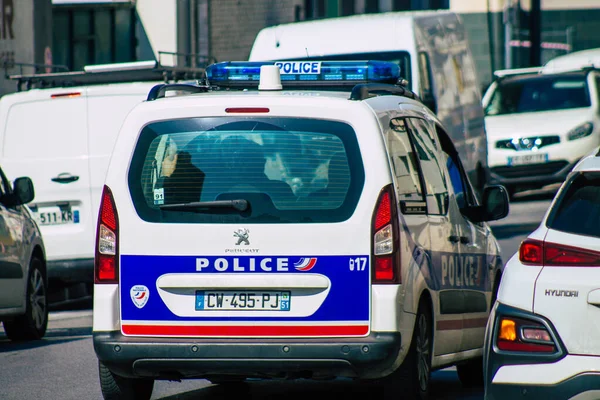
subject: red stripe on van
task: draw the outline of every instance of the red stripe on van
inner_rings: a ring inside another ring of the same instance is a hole
[[[292,337],[305,336],[363,336],[369,333],[369,328],[367,325],[347,326],[196,326],[150,325],[122,325],[123,334],[132,335],[173,336],[215,336],[219,337],[226,336],[288,336]]]

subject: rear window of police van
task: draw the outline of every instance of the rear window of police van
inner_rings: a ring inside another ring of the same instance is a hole
[[[348,219],[354,212],[364,185],[364,170],[355,132],[351,126],[342,122],[299,118],[254,118],[212,117],[155,122],[143,128],[134,152],[129,172],[129,187],[136,211],[143,220],[150,222],[181,223],[304,223],[339,222]],[[244,210],[225,206],[231,201],[244,200],[248,207]],[[188,205],[175,208],[171,205]]]

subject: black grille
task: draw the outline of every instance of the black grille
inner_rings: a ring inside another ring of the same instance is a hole
[[[503,149],[509,149],[519,151],[528,151],[537,148],[537,149],[554,144],[560,143],[560,136],[534,136],[532,137],[520,138],[516,140],[516,143],[513,143],[513,139],[501,140],[496,142],[496,148]]]
[[[491,171],[496,174],[505,178],[518,178],[530,176],[551,175],[556,173],[564,168],[568,165],[568,161],[553,161],[545,163],[514,166],[504,166],[491,168]]]

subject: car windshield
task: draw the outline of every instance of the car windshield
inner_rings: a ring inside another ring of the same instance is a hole
[[[570,74],[568,75],[513,77],[499,81],[490,101],[485,110],[485,114],[489,116],[520,113],[540,112],[588,107],[591,105],[589,93],[585,74]]]
[[[547,224],[549,228],[572,234],[582,235],[600,238],[600,173],[582,173],[574,176],[567,184],[569,186],[563,190],[562,194],[551,211]]]
[[[277,222],[326,222],[346,220],[352,213],[363,186],[364,172],[354,130],[345,123],[319,120],[286,118],[244,119],[226,118],[194,118],[186,120],[167,121],[151,124],[143,129],[132,161],[129,178],[130,188],[136,209],[142,218],[156,222]]]

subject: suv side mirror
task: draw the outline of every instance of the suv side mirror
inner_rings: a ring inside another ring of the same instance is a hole
[[[463,214],[473,222],[477,223],[498,220],[507,216],[509,211],[509,198],[507,190],[502,186],[499,185],[495,186],[489,186],[484,189],[482,197],[482,206],[470,207],[461,210]]]
[[[20,177],[15,180],[13,186],[13,192],[11,196],[11,206],[26,204],[30,202],[34,199],[35,195],[34,187],[32,182],[30,178],[26,177]]]

